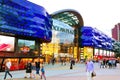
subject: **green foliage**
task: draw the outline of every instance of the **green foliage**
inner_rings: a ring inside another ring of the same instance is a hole
[[[115,44],[113,46],[113,50],[116,54],[115,53],[115,57],[120,57],[120,42],[115,41],[113,44]]]

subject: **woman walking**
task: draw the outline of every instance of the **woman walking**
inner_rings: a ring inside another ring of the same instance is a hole
[[[41,71],[41,80],[43,76],[44,78],[44,80],[46,80],[45,71],[44,66],[42,66]]]

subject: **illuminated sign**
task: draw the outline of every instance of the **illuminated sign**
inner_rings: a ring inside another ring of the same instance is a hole
[[[53,20],[53,24],[52,28],[53,30],[58,31],[65,32],[70,34],[74,34],[74,28],[73,28],[67,24],[64,23],[58,20],[54,19]]]
[[[21,36],[25,36],[37,38],[44,39],[46,41],[50,41],[52,36],[52,30],[51,32],[52,26],[52,20],[51,18],[43,7],[37,5],[30,2],[26,0],[3,0],[1,1],[0,2],[0,31],[3,32],[15,34]]]
[[[30,50],[34,50],[35,48],[35,41],[27,40],[19,39],[18,42],[18,46],[19,54],[21,52],[26,53],[30,51]]]
[[[4,36],[0,35],[0,51],[14,51],[15,38],[14,37]]]
[[[53,26],[53,28],[52,26],[53,30],[64,32],[72,34],[74,34],[74,31],[69,29],[61,28],[57,26]]]

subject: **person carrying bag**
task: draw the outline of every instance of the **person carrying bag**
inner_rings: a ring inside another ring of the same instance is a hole
[[[86,66],[87,78],[87,80],[93,80],[93,76],[95,76],[94,67],[93,61],[91,59],[87,59]]]

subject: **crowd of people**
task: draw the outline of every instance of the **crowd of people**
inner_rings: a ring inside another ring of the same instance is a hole
[[[46,80],[45,71],[43,64],[41,64],[39,58],[38,59],[38,60],[34,62],[27,61],[29,62],[26,64],[26,73],[25,78],[28,78],[29,75],[29,78],[37,78],[38,75],[42,80],[42,77],[44,77],[44,80]],[[40,74],[40,72],[41,72],[41,73]]]
[[[30,61],[29,60],[26,64],[26,69],[25,67],[26,71],[25,69],[26,72],[24,73],[26,73],[24,77],[25,78],[32,78],[36,79],[37,77],[40,78],[40,79],[44,78],[44,80],[46,80],[45,72],[44,65],[40,63],[39,57],[37,60],[32,62]],[[10,60],[6,60],[5,65],[5,71],[4,80],[6,79],[7,75],[8,74],[11,78],[11,80],[13,76],[12,75],[10,72],[11,63]],[[38,77],[38,76],[39,76],[40,77]]]
[[[113,59],[114,60],[110,60],[102,59],[104,60],[99,60],[100,66],[100,68],[108,68],[117,67],[117,60]]]
[[[41,63],[40,62],[39,57],[37,60],[32,62],[30,61],[27,62],[25,70],[26,68],[26,73],[24,77],[25,78],[38,78],[39,76],[40,79],[44,78],[44,80],[46,80],[45,72],[44,65]],[[93,76],[90,75],[93,75],[94,71],[94,61],[90,58],[89,58],[85,60],[86,70],[87,76],[87,80],[93,80]],[[102,59],[104,60],[99,60],[100,68],[108,68],[117,67],[117,60],[113,59],[115,60],[110,60]],[[6,79],[7,75],[7,74],[12,78],[13,77],[11,73],[8,71],[10,71],[11,63],[8,59],[6,62],[5,69],[5,73],[4,80]],[[71,58],[69,62],[70,64],[70,69],[73,69],[73,64],[74,66],[76,62],[79,62],[73,58]],[[61,59],[60,61],[62,66],[63,64],[65,66],[67,61],[65,59]],[[54,58],[52,58],[50,63],[48,64],[52,63],[50,64],[55,65],[56,61],[56,59]]]

